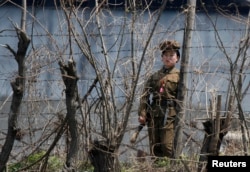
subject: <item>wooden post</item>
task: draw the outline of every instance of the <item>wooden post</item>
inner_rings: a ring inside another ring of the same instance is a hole
[[[231,120],[231,112],[227,112],[227,117],[225,118],[221,118],[220,114],[221,106],[221,95],[218,95],[217,98],[216,114],[216,118],[213,118],[209,119],[203,123],[205,134],[203,141],[203,144],[200,153],[199,163],[198,168],[198,172],[199,172],[203,171],[204,166],[204,162],[206,162],[208,158],[208,156],[218,156],[221,144],[223,138],[227,133]],[[232,97],[230,97],[229,101],[229,105],[228,109],[231,111],[232,109]],[[210,107],[213,109],[216,107]]]
[[[178,88],[178,94],[177,98],[179,102],[177,104],[177,114],[175,124],[175,129],[174,148],[173,157],[177,159],[180,155],[182,151],[182,144],[183,128],[182,128],[184,125],[183,121],[184,121],[186,102],[185,104],[186,96],[186,92],[187,78],[189,59],[191,46],[192,32],[194,27],[195,15],[196,4],[196,0],[188,0],[187,5],[188,5],[186,21],[186,26],[184,32],[184,36],[183,40],[181,64],[180,75],[180,80]]]

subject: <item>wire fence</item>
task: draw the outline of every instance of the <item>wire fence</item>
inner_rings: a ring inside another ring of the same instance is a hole
[[[225,104],[229,92],[228,87],[231,74],[231,67],[221,51],[221,47],[227,49],[233,60],[239,48],[239,43],[231,43],[235,40],[238,41],[245,32],[244,25],[240,27],[232,26],[226,22],[226,24],[216,30],[221,33],[226,33],[223,37],[226,43],[223,47],[218,45],[214,39],[209,40],[211,36],[214,37],[214,29],[204,26],[195,28],[194,33],[199,33],[194,36],[194,43],[191,48],[191,58],[187,73],[189,77],[188,78],[187,95],[189,96],[187,100],[189,105],[186,110],[185,131],[185,137],[183,145],[185,145],[185,151],[192,155],[197,155],[204,135],[202,128],[192,128],[191,124],[195,121],[202,125],[202,120],[206,120],[207,114],[211,112],[207,107],[209,106],[207,102],[212,98],[210,93],[215,89],[217,95],[223,95],[223,100]],[[43,53],[39,56],[42,62],[42,66],[37,65],[36,73],[30,70],[27,77],[26,94],[23,103],[24,107],[20,113],[19,126],[24,132],[24,139],[19,142],[15,145],[16,152],[22,152],[19,156],[28,154],[31,143],[35,150],[37,144],[41,144],[42,140],[47,137],[60,123],[60,116],[58,112],[64,113],[66,109],[65,104],[65,100],[64,89],[59,67],[54,59],[46,61],[47,57]],[[2,47],[0,50],[0,87],[2,88],[0,92],[0,117],[1,121],[0,134],[0,146],[6,135],[7,124],[11,100],[10,95],[12,90],[10,84],[11,80],[16,76],[16,63],[14,57]],[[135,103],[133,107],[124,139],[122,143],[121,152],[124,152],[121,156],[123,160],[129,159],[133,159],[134,152],[140,149],[148,152],[147,129],[144,128],[139,138],[137,145],[132,147],[129,142],[129,137],[137,126],[137,110],[140,94],[140,90],[136,94]],[[73,55],[77,61],[79,73],[78,87],[81,99],[86,93],[88,88],[94,80],[95,76],[90,71],[84,72],[82,68],[86,67],[82,52],[78,51],[73,51]],[[247,58],[246,64],[240,73],[235,73],[236,76],[240,75],[243,76],[243,90],[246,89],[242,104],[247,122],[250,114],[249,99],[250,92],[248,88],[250,80],[249,49],[246,54]],[[79,128],[81,140],[81,147],[79,152],[86,152],[87,145],[85,135],[82,131],[82,113],[77,112],[77,117],[79,121]],[[6,41],[15,47],[17,37],[13,34],[0,33],[0,44],[4,45]],[[157,32],[160,35],[175,33],[170,37],[180,39],[184,29],[180,25],[177,29]],[[36,33],[31,35],[33,40],[46,40],[45,43],[51,44],[47,34]],[[61,151],[66,149],[66,135],[60,142],[60,144],[55,151],[55,154],[60,155]],[[70,36],[66,33],[57,34],[59,33],[51,32],[49,37],[66,39]],[[118,52],[123,53],[125,58],[132,51],[126,46]],[[108,37],[117,37],[121,36],[120,34],[107,32],[101,36]],[[95,119],[91,119],[93,126],[91,126],[96,133],[97,138],[99,130],[95,128],[98,124]],[[122,100],[128,95],[118,94],[113,97],[117,100]],[[53,138],[46,140],[44,147],[48,147],[53,139]],[[87,101],[92,102],[96,100],[95,96],[90,95]],[[102,54],[102,50],[96,50],[92,55],[98,55]],[[107,53],[118,53],[117,49],[110,49]],[[224,107],[219,112],[223,114],[227,113],[227,109]],[[71,53],[65,52],[59,55],[68,57]],[[112,79],[120,81],[125,78],[119,76]],[[31,81],[33,74],[36,76],[43,76]],[[236,109],[233,116],[237,119],[238,113]],[[237,64],[233,66],[238,70],[241,65]],[[160,61],[159,59],[154,63],[159,66]],[[123,36],[128,36],[130,32],[125,32]],[[199,22],[206,25],[206,21],[202,20]],[[138,32],[137,35],[142,35],[146,32]],[[115,86],[122,87],[118,81]],[[31,67],[31,63],[27,63],[27,68]],[[96,34],[91,36],[97,37],[101,35]],[[138,52],[144,50],[138,48]],[[86,77],[86,73],[91,75]],[[80,38],[84,35],[78,35]],[[31,137],[35,135],[35,139]]]

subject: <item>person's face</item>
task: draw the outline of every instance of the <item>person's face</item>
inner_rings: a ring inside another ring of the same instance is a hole
[[[178,57],[176,53],[176,51],[168,50],[170,51],[165,51],[162,55],[162,61],[164,65],[168,68],[174,67],[175,65],[178,61]]]

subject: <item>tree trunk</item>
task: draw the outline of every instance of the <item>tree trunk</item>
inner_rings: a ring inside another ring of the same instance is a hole
[[[215,119],[211,119],[203,123],[205,134],[202,147],[200,153],[198,169],[198,172],[199,172],[203,171],[204,165],[202,164],[208,160],[208,156],[218,156],[220,148],[223,138],[227,133],[231,122],[231,117],[232,103],[233,99],[234,98],[230,97],[227,117],[224,119],[220,119],[221,100],[221,96],[219,94],[218,97],[217,107],[216,111],[217,111]]]
[[[115,146],[111,146],[101,141],[95,141],[92,148],[90,149],[89,154],[89,158],[91,162],[94,167],[94,172],[120,172],[121,170],[121,168],[118,159],[118,155],[116,151]]]
[[[220,131],[218,136],[218,140],[216,139],[215,138],[217,134],[215,132],[213,127],[218,121],[214,120],[213,121],[209,120],[203,123],[205,132],[205,136],[203,141],[203,145],[200,152],[200,157],[199,159],[198,172],[204,171],[202,169],[204,168],[203,163],[204,161],[205,163],[208,159],[208,156],[218,156],[223,137],[226,135],[227,131],[228,130],[224,127],[228,125],[225,123],[225,119],[223,119],[219,121],[220,125],[221,130]]]
[[[19,114],[25,86],[25,67],[24,65],[25,61],[25,57],[30,41],[30,40],[24,31],[16,27],[16,31],[19,39],[18,45],[18,49],[17,53],[8,45],[6,45],[7,49],[9,49],[15,57],[16,60],[18,64],[18,75],[15,80],[15,81],[11,82],[11,84],[13,91],[13,97],[12,99],[8,122],[8,129],[7,136],[0,155],[0,172],[4,171],[5,168],[14,144],[17,134],[21,130],[17,128],[17,118]]]
[[[72,162],[73,159],[77,152],[78,144],[78,139],[77,122],[75,117],[78,103],[78,98],[77,83],[78,79],[76,69],[75,63],[72,58],[68,61],[68,65],[66,65],[62,62],[60,60],[59,64],[62,76],[62,78],[66,87],[65,94],[66,92],[66,96],[67,116],[66,114],[67,122],[71,139],[70,140],[69,147],[67,152],[66,163],[67,168],[71,168]]]

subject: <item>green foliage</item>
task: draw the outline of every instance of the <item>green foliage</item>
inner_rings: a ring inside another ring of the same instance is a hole
[[[93,172],[94,171],[94,167],[93,166],[89,161],[86,161],[82,163],[81,164],[78,168],[78,170],[90,172]]]
[[[45,155],[45,151],[42,151],[37,153],[29,155],[26,159],[20,162],[15,163],[11,164],[9,164],[8,169],[9,172],[14,172],[19,170],[34,163],[40,159],[41,157]],[[62,168],[63,164],[62,160],[59,157],[55,156],[50,156],[48,160],[48,164],[47,169],[48,172],[51,171],[55,171],[61,168]],[[30,168],[30,170],[37,170],[41,164],[41,162],[38,163]]]
[[[14,163],[16,164],[11,164],[7,167],[9,172],[14,172],[22,168],[22,163]]]
[[[168,158],[160,158],[162,159],[157,159],[155,162],[155,166],[158,167],[164,167],[168,168],[170,165],[170,159]]]
[[[196,162],[199,156],[195,155],[194,154],[192,158],[186,155],[181,155],[181,159],[172,159],[165,157],[156,159],[152,165],[152,161],[146,162],[148,161],[142,162],[134,162],[130,163],[126,162],[121,162],[121,172],[132,172],[139,171],[142,169],[146,169],[150,168],[151,170],[158,171],[163,171],[161,170],[169,171],[174,169],[178,169],[176,171],[181,170],[179,169],[184,169],[184,164],[185,162],[189,169],[196,169],[195,165],[193,165],[191,161]],[[37,153],[30,155],[24,160],[23,161],[11,164],[8,167],[8,172],[14,172],[19,170],[35,162],[41,158],[45,154],[45,150]],[[49,172],[53,172],[63,168],[63,160],[61,159],[57,156],[50,156],[48,160],[48,165],[46,171]],[[77,167],[77,171],[81,171],[92,172],[94,171],[94,168],[92,164],[87,160],[85,161],[79,161]],[[40,162],[28,169],[28,171],[37,171],[43,162]]]
[[[26,165],[27,164],[28,165],[33,163],[40,159],[43,155],[44,157],[45,151],[41,151],[41,152],[29,155],[27,159]]]
[[[126,163],[121,163],[121,172],[134,172],[134,168],[133,170],[132,166],[133,168],[132,164],[128,163],[124,162]]]
[[[63,161],[59,158],[56,156],[50,156],[49,160],[48,161],[49,166],[48,169],[52,171],[58,170],[59,168],[63,166]]]

